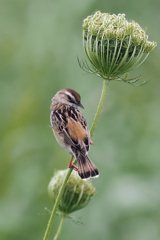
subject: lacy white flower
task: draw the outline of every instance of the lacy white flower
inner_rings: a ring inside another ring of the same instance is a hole
[[[109,80],[126,80],[126,78],[121,78],[121,74],[122,75],[143,63],[149,54],[156,46],[156,42],[152,42],[148,41],[148,37],[145,32],[140,26],[139,24],[133,21],[129,22],[125,19],[125,14],[111,15],[107,13],[102,13],[98,11],[92,15],[87,17],[83,22],[83,44],[84,50],[89,61],[89,63],[86,61],[79,63],[82,68],[88,72],[93,73],[104,79]]]

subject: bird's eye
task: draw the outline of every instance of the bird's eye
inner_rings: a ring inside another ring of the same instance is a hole
[[[68,95],[68,100],[72,100],[73,99],[69,96]]]

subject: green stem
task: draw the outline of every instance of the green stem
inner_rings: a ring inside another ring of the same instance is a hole
[[[65,215],[63,215],[62,219],[61,219],[59,227],[56,234],[54,238],[54,240],[57,240],[62,228],[63,223],[65,219]]]
[[[47,240],[49,235],[54,218],[56,214],[56,211],[57,209],[62,195],[67,182],[73,169],[74,168],[69,168],[66,176],[58,194],[57,198],[52,211],[50,217],[45,233],[43,240]],[[104,82],[101,96],[98,107],[93,123],[91,129],[90,133],[91,135],[92,136],[99,119],[102,108],[104,102],[107,89],[109,82],[108,80],[104,80]],[[75,159],[74,163],[75,165],[77,161]]]
[[[45,233],[43,240],[47,240],[51,229],[54,218],[56,214],[56,211],[57,209],[62,195],[67,182],[71,173],[73,169],[74,168],[69,168],[67,174],[61,187],[59,192],[55,203],[53,207],[53,209],[51,213],[50,217]]]
[[[109,85],[109,81],[108,80],[104,80],[103,84],[103,88],[102,91],[101,96],[97,110],[92,126],[90,132],[91,138],[93,135],[93,133],[98,122],[98,120],[100,116],[103,105],[105,98],[106,93],[108,85]]]

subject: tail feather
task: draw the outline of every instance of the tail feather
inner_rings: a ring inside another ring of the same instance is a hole
[[[99,172],[98,170],[86,154],[85,156],[81,155],[77,158],[78,162],[78,173],[80,177],[84,180],[86,180],[90,178],[97,178],[99,176]]]

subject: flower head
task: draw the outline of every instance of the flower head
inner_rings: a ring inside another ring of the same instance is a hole
[[[95,189],[91,182],[89,180],[85,181],[82,180],[78,175],[76,171],[73,171],[67,183],[65,188],[58,208],[62,212],[66,214],[76,211],[86,206],[89,202],[91,198],[95,193]],[[68,170],[62,170],[56,172],[50,182],[48,186],[48,192],[50,197],[53,201],[55,203],[59,190],[63,182]]]
[[[105,79],[110,80],[119,80],[121,75],[131,70],[136,66],[139,66],[147,57],[149,53],[155,48],[157,44],[153,42],[148,41],[148,37],[145,32],[140,26],[139,24],[133,21],[129,22],[125,19],[125,14],[111,15],[107,13],[102,13],[98,10],[96,13],[84,19],[82,29],[83,27],[83,47],[89,62],[85,61],[80,65],[83,69],[87,71],[95,74]]]

